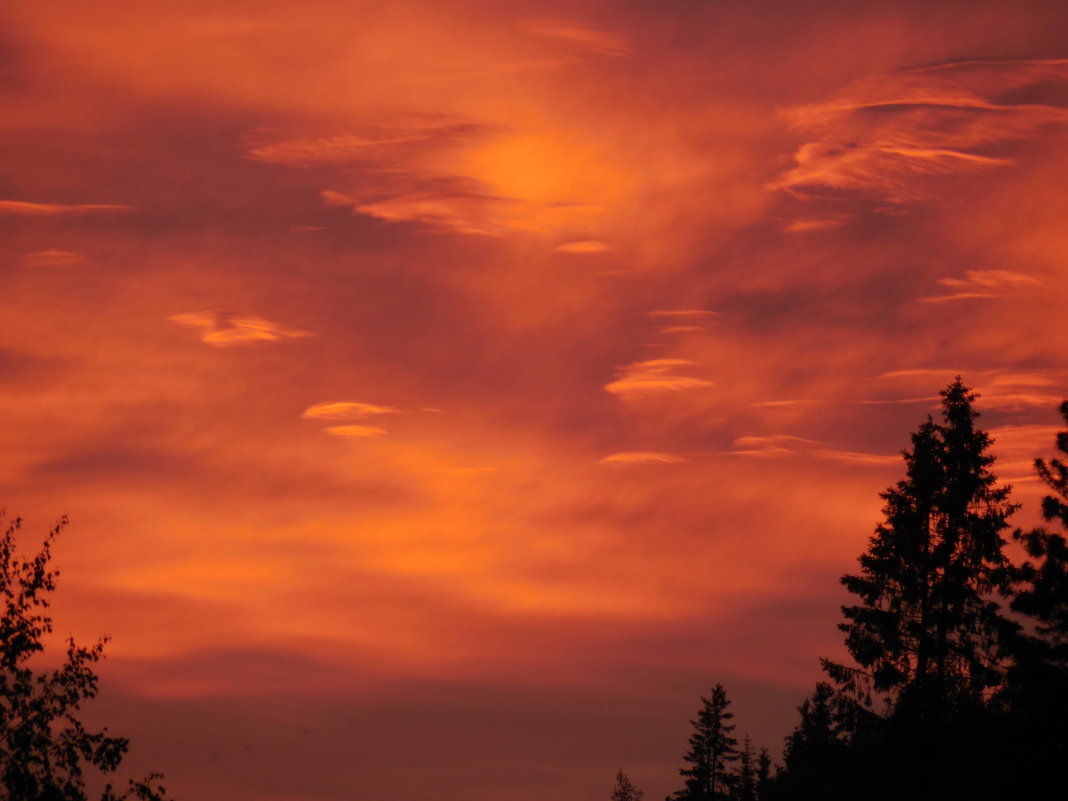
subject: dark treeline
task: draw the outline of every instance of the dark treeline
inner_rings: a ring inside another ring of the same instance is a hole
[[[975,395],[958,380],[942,392],[941,423],[928,418],[911,437],[911,450],[904,451],[905,477],[882,493],[884,516],[859,559],[859,570],[840,579],[854,600],[842,608],[841,628],[852,662],[845,664],[821,660],[826,676],[800,704],[798,725],[786,739],[781,765],[773,765],[768,751],[737,735],[727,690],[719,683],[701,700],[681,772],[683,786],[667,801],[896,801],[900,799],[980,801],[1063,797],[1062,775],[1068,762],[1068,447],[1068,429],[1057,436],[1056,447],[1066,458],[1035,461],[1038,476],[1053,492],[1043,500],[1042,516],[1057,529],[1010,530],[1009,520],[1018,507],[992,474],[991,438],[976,425]],[[18,518],[0,529],[0,801],[88,801],[85,772],[114,775],[123,760],[129,741],[83,726],[79,710],[98,693],[95,666],[103,654],[105,639],[85,648],[69,641],[65,660],[53,671],[30,668],[54,628],[47,608],[59,574],[50,567],[52,545],[66,521],[54,527],[36,555],[20,557],[15,544]],[[156,773],[117,788],[105,784],[100,801],[163,801],[168,797]],[[644,794],[620,769],[611,801],[643,801]],[[1015,564],[1005,553],[1011,536],[1025,555]],[[1060,410],[1068,425],[1067,401]]]
[[[798,706],[799,721],[785,742],[782,764],[773,767],[765,749],[755,753],[747,737],[739,744],[726,690],[717,683],[697,714],[681,774],[685,783],[667,801],[832,801],[920,799],[1020,799],[1061,797],[1068,756],[1068,513],[1068,460],[1035,461],[1036,470],[1053,494],[1043,499],[1043,517],[1057,528],[1010,532],[1009,520],[1018,507],[992,473],[991,438],[976,425],[975,395],[958,379],[942,392],[941,423],[929,417],[911,437],[911,449],[903,452],[906,476],[882,494],[884,516],[859,559],[859,570],[840,579],[854,601],[842,608],[841,630],[852,661],[849,665],[821,659],[826,676]],[[640,799],[640,793],[621,770],[613,800]],[[1005,553],[1010,537],[1023,547],[1023,561],[1015,563]],[[1068,430],[1057,435],[1057,449],[1068,456]],[[1068,425],[1068,400],[1059,408]]]

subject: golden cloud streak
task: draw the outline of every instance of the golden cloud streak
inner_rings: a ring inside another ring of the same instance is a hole
[[[255,316],[245,317],[231,317],[228,313],[203,311],[172,315],[168,319],[180,325],[202,329],[200,338],[202,342],[217,347],[226,347],[243,345],[259,341],[279,341],[284,339],[301,338],[315,336],[309,332],[285,328],[277,324]]]
[[[302,413],[302,417],[309,419],[320,419],[333,420],[356,419],[373,416],[399,413],[398,409],[391,407],[359,402],[345,401],[325,402],[313,405]]]
[[[713,386],[713,382],[698,377],[671,374],[676,368],[694,364],[692,361],[684,359],[657,359],[632,363],[622,368],[618,378],[603,387],[609,393],[623,397],[631,397],[687,390]]]
[[[134,207],[128,205],[112,204],[47,204],[9,200],[0,202],[0,215],[29,216],[51,216],[80,215],[101,212],[115,212],[132,210]]]

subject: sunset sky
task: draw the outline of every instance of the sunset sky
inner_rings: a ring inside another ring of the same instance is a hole
[[[112,637],[91,719],[133,739],[129,770],[160,769],[181,801],[581,801],[606,798],[620,766],[655,800],[674,790],[699,696],[720,681],[734,700],[738,729],[777,754],[820,670],[817,656],[841,657],[838,575],[851,570],[880,516],[879,492],[902,476],[900,452],[956,374],[980,393],[981,421],[996,439],[997,476],[1014,484],[1021,526],[1037,519],[1033,457],[1051,453],[1068,371],[1068,2],[881,2],[397,0],[48,1],[8,3],[0,14],[0,412],[0,502],[36,539],[63,513],[73,521],[58,547],[57,633]]]

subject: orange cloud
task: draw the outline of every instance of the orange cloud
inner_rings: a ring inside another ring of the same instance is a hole
[[[19,259],[22,266],[31,267],[64,266],[82,263],[85,258],[80,254],[75,252],[62,250],[45,250],[25,254]]]
[[[917,298],[918,302],[937,303],[966,299],[981,299],[996,298],[1002,296],[1005,290],[1046,286],[1043,282],[1031,276],[1022,273],[1004,270],[966,270],[964,279],[950,278],[941,278],[938,282],[945,286],[958,290],[950,294]]]
[[[361,214],[396,223],[412,222],[421,224],[431,229],[443,229],[465,234],[500,236],[521,231],[540,231],[552,229],[575,217],[588,218],[598,213],[595,207],[567,204],[545,205],[493,194],[492,187],[469,178],[451,176],[438,178],[395,181],[389,178],[385,191],[392,196],[381,200],[364,199],[332,190],[324,190],[321,194],[327,206],[351,206],[354,214]]]
[[[631,398],[668,392],[675,392],[712,386],[714,382],[691,376],[679,375],[675,372],[678,368],[693,365],[692,361],[684,359],[666,358],[636,362],[621,368],[617,378],[603,387],[611,394],[626,398]]]
[[[664,318],[680,318],[693,317],[712,316],[719,315],[720,312],[702,309],[659,309],[646,312],[646,316]]]
[[[348,438],[370,438],[382,436],[388,433],[386,430],[376,427],[359,425],[343,425],[339,426],[328,427],[325,432],[333,436]]]
[[[996,98],[1035,86],[1068,85],[1068,62],[1063,60],[954,62],[876,75],[856,81],[825,102],[795,107],[785,112],[788,119],[800,130],[817,133],[818,138],[801,145],[795,156],[796,165],[771,186],[803,195],[819,190],[869,192],[899,203],[924,192],[912,178],[1009,167],[1014,159],[982,151],[993,146],[1034,137],[1050,129],[1063,132],[1068,121],[1068,109],[1053,104],[999,102]]]
[[[358,419],[366,417],[399,413],[398,409],[391,407],[359,402],[341,401],[337,402],[325,402],[313,405],[303,412],[302,417],[310,419],[324,419],[331,420]]]
[[[786,400],[761,401],[750,404],[755,407],[776,408],[780,407],[784,408],[789,407],[815,405],[825,402],[813,399],[788,399]]]
[[[619,57],[629,55],[631,51],[625,38],[619,35],[589,27],[565,20],[533,20],[525,23],[525,27],[535,34],[573,44],[596,54]]]
[[[600,462],[606,464],[671,464],[685,462],[685,458],[672,454],[657,452],[635,451],[633,452],[623,452],[612,454],[601,459]]]
[[[259,341],[280,341],[284,339],[311,337],[309,332],[285,328],[277,324],[258,317],[235,317],[226,312],[209,312],[205,311],[171,315],[168,319],[180,325],[202,329],[200,338],[204,343],[217,347],[226,347],[246,344]]]
[[[614,249],[610,243],[598,240],[583,240],[561,244],[553,249],[557,252],[580,254],[603,253]]]
[[[341,189],[327,189],[320,192],[326,206],[349,206],[354,213],[396,223],[416,223],[430,229],[496,237],[518,232],[537,232],[586,228],[602,214],[604,202],[616,197],[626,180],[624,171],[588,153],[589,144],[562,137],[556,132],[536,129],[517,131],[504,124],[438,115],[409,116],[392,125],[363,125],[365,131],[277,138],[251,144],[247,154],[250,159],[293,167],[361,165],[360,173],[343,176],[348,185]],[[612,247],[604,241],[592,239],[560,245],[560,252],[581,253],[601,252]]]
[[[775,456],[782,455],[794,455],[804,452],[821,443],[814,440],[793,435],[776,434],[772,435],[749,435],[737,437],[733,443],[735,449],[729,453],[740,455]]]
[[[460,119],[444,119],[432,116],[404,118],[392,124],[377,123],[365,125],[363,133],[343,132],[331,134],[272,137],[265,133],[254,136],[246,154],[252,160],[295,167],[350,164],[364,162],[371,163],[409,161],[420,158],[431,152],[458,147],[502,134],[503,129],[482,122]]]
[[[848,451],[819,449],[811,451],[812,455],[819,457],[856,465],[875,466],[900,465],[902,460],[900,454],[877,454]]]
[[[115,212],[132,210],[133,206],[113,204],[46,204],[30,202],[6,200],[8,201],[0,201],[0,215],[27,216],[69,216],[89,214],[100,212]]]
[[[789,233],[801,233],[813,231],[827,230],[841,227],[848,222],[848,218],[833,218],[829,219],[811,219],[795,220],[785,224],[783,230]]]
[[[901,463],[900,454],[877,454],[864,452],[841,450],[824,447],[825,443],[808,438],[792,435],[775,434],[771,435],[748,435],[734,439],[734,450],[727,452],[732,455],[757,456],[764,457],[805,456],[857,465],[882,466]]]
[[[658,329],[657,333],[661,334],[684,333],[708,330],[705,327],[688,325],[679,325],[677,326],[669,326]]]
[[[934,381],[941,383],[949,376],[960,374],[971,376],[972,387],[979,395],[978,404],[980,408],[989,408],[1007,412],[1017,412],[1043,408],[1054,409],[1068,392],[1063,374],[1043,369],[1026,370],[1022,369],[949,370],[925,368],[916,368],[885,373],[879,378],[892,380],[898,383],[929,385]],[[898,401],[869,401],[869,403],[905,403],[923,401],[936,402],[937,398],[932,396],[923,398],[908,398]],[[1021,286],[1031,286],[1030,282],[1024,282]]]

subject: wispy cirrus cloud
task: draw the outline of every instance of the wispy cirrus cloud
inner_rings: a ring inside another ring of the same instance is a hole
[[[419,223],[429,229],[448,230],[458,233],[488,236],[500,236],[521,231],[532,232],[549,230],[575,219],[592,219],[599,211],[598,207],[575,203],[539,203],[495,193],[492,186],[473,178],[453,175],[436,177],[392,176],[385,178],[382,184],[370,193],[344,193],[326,189],[320,194],[327,206],[349,206],[354,213],[368,216],[392,223]]]
[[[41,216],[74,216],[98,213],[129,211],[135,208],[129,205],[113,204],[53,204],[6,200],[0,200],[0,215],[43,217]]]
[[[1004,168],[1014,163],[1014,158],[997,151],[997,147],[1068,126],[1068,110],[1056,101],[1068,81],[1068,60],[951,62],[868,77],[851,84],[825,101],[791,108],[784,113],[794,126],[817,137],[801,145],[795,156],[796,165],[772,185],[805,197],[814,193],[858,191],[899,203],[922,194],[914,178]],[[1018,101],[1025,91],[1050,98],[1048,102]]]
[[[415,223],[428,230],[497,237],[512,233],[586,228],[601,212],[600,204],[587,197],[593,165],[583,161],[583,176],[576,176],[570,168],[577,157],[570,144],[557,142],[553,137],[514,131],[502,124],[442,114],[438,115],[409,115],[394,122],[358,125],[351,131],[289,135],[258,133],[251,137],[245,156],[252,160],[295,168],[326,167],[359,167],[336,174],[334,185],[320,191],[325,206],[350,207],[353,213],[392,223]],[[591,239],[559,246],[561,253],[594,253],[612,249],[606,241]],[[617,176],[608,173],[602,180],[615,181]]]
[[[733,441],[733,449],[730,453],[737,455],[775,456],[799,454],[811,450],[813,446],[823,444],[818,441],[793,435],[779,434],[771,435],[749,435],[738,437]]]
[[[811,452],[815,457],[851,464],[866,466],[880,466],[897,465],[901,463],[901,454],[877,454],[862,452],[825,449],[816,449]]]
[[[702,309],[658,309],[645,312],[645,316],[660,320],[662,322],[672,322],[657,330],[657,334],[689,333],[706,330],[705,326],[696,323],[706,322],[721,313],[715,311]]]
[[[600,462],[604,464],[632,465],[641,464],[672,464],[686,462],[686,458],[677,455],[660,452],[634,451],[632,452],[623,452],[612,454],[601,459]]]
[[[610,251],[614,249],[612,245],[608,242],[599,240],[580,240],[566,243],[559,245],[553,249],[557,252],[576,254],[587,254],[602,253]]]
[[[626,56],[632,53],[626,38],[619,34],[587,26],[573,21],[560,19],[541,19],[524,22],[524,28],[535,34],[567,43],[596,54],[618,57]]]
[[[979,381],[986,385],[1003,386],[1023,385],[1028,386],[1054,386],[1062,383],[1066,380],[1063,374],[1043,368],[1031,370],[1023,369],[998,369],[964,370],[959,367],[930,368],[918,367],[889,371],[881,374],[877,377],[884,380],[893,379],[909,381],[915,380],[925,383],[950,380],[957,375],[979,376]]]
[[[846,224],[852,219],[852,215],[843,215],[838,217],[817,219],[799,219],[788,222],[783,225],[783,231],[789,233],[803,233],[815,231],[823,231],[841,227]]]
[[[172,315],[168,319],[180,325],[200,330],[200,338],[202,342],[217,347],[224,347],[244,345],[256,342],[273,342],[288,339],[311,337],[315,335],[303,330],[290,329],[256,316],[237,317],[223,311],[202,311]]]
[[[1053,410],[1068,393],[1068,380],[1062,372],[1045,369],[990,369],[956,370],[932,368],[911,368],[884,373],[878,378],[898,384],[929,386],[934,380],[943,383],[956,375],[962,375],[965,381],[979,396],[978,406],[1006,412],[1019,412],[1045,407]],[[883,403],[923,401],[937,402],[938,396],[918,398],[908,398],[897,401],[869,401],[869,403]]]
[[[26,267],[41,267],[74,265],[84,262],[84,257],[79,253],[63,250],[51,249],[27,253],[20,257],[19,263]]]
[[[407,161],[420,158],[429,153],[462,146],[501,134],[503,129],[480,121],[431,115],[409,117],[387,124],[379,123],[357,126],[355,130],[326,133],[312,133],[289,135],[260,132],[250,137],[246,157],[252,160],[295,167]]]
[[[901,457],[897,454],[877,454],[865,452],[834,449],[826,447],[826,443],[812,439],[788,434],[775,434],[771,435],[753,435],[738,437],[734,441],[730,455],[766,457],[777,457],[792,456],[816,458],[851,464],[869,466],[882,466],[899,463]]]
[[[749,405],[759,408],[786,408],[817,405],[825,403],[825,401],[810,399],[785,399],[781,400],[765,401],[754,402]]]
[[[393,223],[417,223],[431,229],[468,234],[498,236],[515,231],[543,230],[559,219],[588,213],[563,198],[551,204],[507,193],[477,172],[470,154],[486,143],[504,138],[507,129],[484,121],[441,115],[413,115],[391,123],[364,124],[354,131],[288,136],[255,135],[246,153],[248,159],[298,168],[359,165],[359,173],[343,175],[343,189],[325,188],[320,194],[326,206],[350,207],[354,213]]]
[[[657,334],[663,334],[684,333],[708,330],[704,326],[685,325],[675,325],[673,326],[668,326],[658,329]]]
[[[929,380],[940,380],[945,379],[952,380],[953,376],[960,374],[961,370],[954,368],[908,368],[884,372],[878,376],[881,379],[919,379],[929,383]]]
[[[716,316],[720,312],[703,309],[655,309],[645,313],[647,316],[657,318],[696,318]]]
[[[634,362],[621,368],[616,379],[604,386],[605,391],[624,398],[632,398],[655,394],[676,392],[713,386],[713,382],[693,376],[681,375],[677,372],[680,368],[694,365],[693,361],[685,359],[666,358]]]
[[[1046,286],[1043,282],[1031,276],[1018,272],[1003,270],[966,270],[964,278],[941,277],[937,282],[955,291],[947,294],[917,298],[917,302],[930,303],[940,303],[958,300],[998,298],[1011,290],[1027,288],[1040,288]]]

